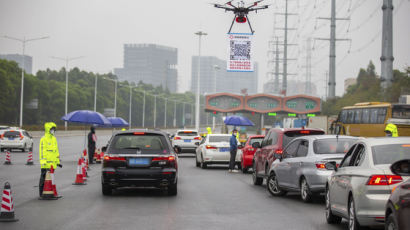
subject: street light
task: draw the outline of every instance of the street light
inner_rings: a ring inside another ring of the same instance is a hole
[[[165,98],[165,104],[164,108],[165,106],[164,111],[165,111],[164,114],[164,128],[168,127],[167,126],[167,98]]]
[[[96,73],[95,78],[95,86],[94,101],[94,112],[96,112],[96,108],[97,94],[97,86],[98,76]]]
[[[116,117],[117,101],[117,88],[118,80],[108,78],[104,78],[102,79],[113,81],[115,83],[114,96],[114,117]]]
[[[24,37],[21,39],[13,37],[7,36],[7,35],[3,37],[12,40],[18,41],[22,43],[22,68],[21,66],[22,72],[21,86],[20,105],[20,117],[19,126],[22,127],[23,123],[23,110],[24,86],[24,73],[25,63],[24,59],[25,53],[25,44],[28,42],[32,41],[46,39],[50,37],[48,36],[38,38],[28,39],[27,39]]]
[[[201,49],[201,37],[207,35],[207,33],[200,31],[199,31],[194,34],[197,35],[198,35],[198,71],[197,86],[196,105],[196,109],[195,118],[196,116],[195,123],[195,127],[199,132],[200,118],[199,114],[200,110],[200,107],[199,109],[200,103],[200,67]],[[191,119],[192,121],[192,118]]]
[[[157,95],[154,95],[154,128],[156,128],[156,107]]]
[[[145,125],[145,111],[146,97],[146,93],[147,92],[143,91],[143,103],[142,118],[142,126],[144,129]]]
[[[69,113],[68,112],[68,63],[73,60],[79,59],[85,57],[83,56],[69,58],[69,57],[64,58],[60,57],[52,56],[51,58],[59,60],[65,61],[66,66],[65,64],[66,80],[65,78],[66,82],[65,97],[65,114]],[[67,121],[65,121],[65,131],[67,131]]]
[[[217,65],[215,65],[213,66],[214,72],[214,93],[218,92],[217,91],[217,82],[216,77],[217,79],[217,73],[215,72],[221,68]]]

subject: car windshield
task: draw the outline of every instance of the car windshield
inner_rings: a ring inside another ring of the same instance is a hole
[[[290,142],[294,139],[301,136],[312,135],[323,135],[324,133],[324,131],[318,130],[308,130],[300,129],[302,130],[289,131],[285,132],[283,138],[283,142],[282,146],[284,147]]]
[[[374,146],[372,147],[373,161],[375,165],[384,164],[391,164],[397,161],[405,159],[410,159],[410,144],[390,144],[386,145],[382,145]]]
[[[249,145],[253,145],[251,144],[258,142],[260,145],[261,143],[263,139],[264,138],[253,138],[251,139],[250,140]]]
[[[315,140],[313,143],[313,148],[315,153],[318,154],[332,154],[339,153],[343,154],[346,153],[356,140],[357,139],[335,138],[329,138],[325,139]]]
[[[209,142],[229,142],[230,140],[230,136],[210,136],[209,138]]]
[[[114,137],[111,144],[111,148],[118,150],[132,150],[130,151],[120,151],[120,153],[135,153],[135,150],[142,154],[163,153],[168,153],[169,151],[168,145],[166,141],[165,136],[156,134],[135,135],[133,134],[121,134]],[[112,151],[112,153],[116,153],[116,151]]]
[[[20,132],[16,131],[8,131],[4,133],[4,137],[8,138],[11,137],[20,137]]]
[[[176,134],[179,136],[198,136],[198,133],[194,131],[181,131]]]

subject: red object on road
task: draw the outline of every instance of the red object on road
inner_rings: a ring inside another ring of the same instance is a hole
[[[30,150],[30,152],[28,152],[28,157],[26,165],[33,165],[34,164],[33,161],[33,154]]]
[[[9,151],[7,149],[6,151],[6,158],[4,164],[7,165],[13,164],[11,162],[11,156]]]
[[[59,196],[57,192],[55,181],[54,173],[54,169],[52,165],[51,164],[50,173],[52,184],[53,191],[54,193],[54,197],[57,198],[57,199],[62,197],[63,196]]]
[[[245,146],[243,147],[242,152],[241,162],[242,170],[244,173],[248,171],[248,169],[252,168],[253,162],[253,158],[256,151],[256,150],[257,149],[252,147],[252,143],[257,142],[261,143],[261,142],[265,136],[263,135],[252,135],[254,136],[249,136],[246,142],[245,141]]]
[[[45,179],[42,196],[38,199],[43,200],[54,200],[58,199],[58,198],[54,196],[54,193],[53,184],[50,171],[47,171],[46,174]]]
[[[88,180],[86,179],[87,175],[87,171],[85,170],[87,170],[84,158],[82,156],[81,158],[81,167],[83,179],[84,181]]]
[[[1,202],[0,217],[0,222],[14,222],[19,220],[15,218],[14,209],[14,207],[11,189],[11,187],[10,185],[7,181],[4,186],[4,188]]]
[[[82,159],[81,157],[78,161],[76,176],[75,183],[74,181],[73,185],[86,185],[86,183],[84,181],[82,171],[82,163],[81,159]]]

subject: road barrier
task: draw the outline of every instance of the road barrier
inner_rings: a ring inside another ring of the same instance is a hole
[[[28,152],[28,157],[26,165],[33,165],[34,164],[33,159],[33,154],[30,150],[30,152]]]
[[[14,209],[14,207],[11,189],[9,182],[6,182],[4,186],[4,187],[1,204],[0,215],[0,222],[14,222],[19,220],[15,218]]]
[[[4,164],[7,165],[11,165],[12,163],[11,162],[11,158],[10,151],[8,150],[6,150],[5,154],[6,152],[6,158]]]
[[[85,184],[82,172],[82,162],[81,157],[78,161],[76,177],[75,182],[74,181],[73,185],[86,185],[86,182]]]

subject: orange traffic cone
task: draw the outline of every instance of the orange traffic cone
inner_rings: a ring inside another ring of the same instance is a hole
[[[101,163],[101,152],[99,148],[98,151],[96,153],[96,161],[95,159],[96,163]]]
[[[14,209],[14,207],[10,184],[7,181],[4,186],[4,187],[1,204],[0,215],[0,222],[14,222],[19,220],[15,218]]]
[[[54,173],[54,169],[52,165],[51,164],[50,173],[52,184],[53,191],[54,197],[58,199],[58,198],[62,198],[62,196],[59,196],[57,192],[55,181]]]
[[[76,179],[74,183],[72,184],[75,185],[86,185],[86,183],[84,181],[82,173],[81,161],[81,157],[78,161],[77,170]]]
[[[59,199],[54,196],[54,194],[52,180],[50,175],[50,171],[47,171],[45,178],[45,179],[42,196],[38,199],[43,200],[54,200]]]

